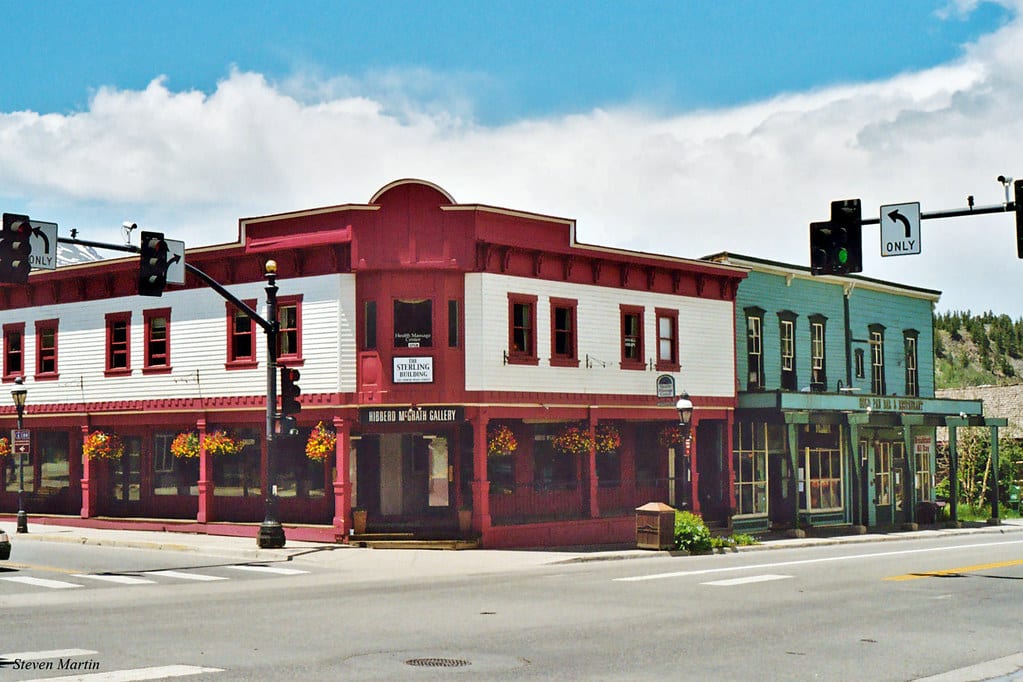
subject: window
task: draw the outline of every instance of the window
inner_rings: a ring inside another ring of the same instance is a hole
[[[930,443],[929,439],[917,439],[914,444],[915,458],[915,476],[916,500],[932,500],[931,454]]]
[[[796,315],[789,311],[778,312],[780,332],[781,388],[788,390],[797,390],[796,360],[795,349],[795,325]]]
[[[35,327],[36,341],[36,358],[35,379],[58,379],[57,362],[57,332],[58,324],[57,320],[36,321]]]
[[[892,494],[892,442],[877,442],[874,483],[876,504],[880,506],[886,506],[891,504]]]
[[[364,304],[364,328],[362,350],[377,350],[377,307],[375,301],[366,301]]]
[[[509,344],[508,363],[538,364],[536,349],[536,309],[537,297],[514,294],[509,294]]]
[[[457,348],[460,344],[460,317],[459,310],[460,306],[458,300],[448,300],[448,348]]]
[[[279,325],[278,346],[277,350],[279,359],[292,362],[301,361],[301,296],[288,296],[278,300],[277,316]]]
[[[826,364],[826,347],[825,342],[826,318],[819,315],[814,315],[809,318],[811,327],[811,386],[816,390],[823,390],[827,387]]]
[[[806,448],[804,456],[804,466],[806,470],[806,480],[809,493],[809,504],[805,508],[809,511],[837,510],[842,508],[842,469],[840,452],[836,449],[824,448]]]
[[[871,392],[878,395],[884,395],[886,392],[885,371],[884,354],[884,327],[877,325],[870,325],[870,338],[869,342],[871,353],[872,368],[871,383]]]
[[[551,366],[578,366],[576,328],[576,310],[577,302],[573,300],[552,298],[550,302],[551,306]]]
[[[747,367],[748,371],[747,390],[758,390],[764,388],[763,351],[762,340],[762,327],[764,310],[759,308],[746,308],[747,334]]]
[[[679,354],[679,345],[678,310],[656,309],[657,341],[657,371],[679,371],[680,367]]]
[[[16,377],[24,375],[23,353],[24,349],[24,323],[16,323],[3,325],[4,343],[4,359],[3,376],[5,380],[12,380]]]
[[[919,385],[917,345],[918,337],[918,332],[914,330],[908,330],[904,332],[905,360],[905,393],[909,396],[919,396]]]
[[[394,300],[394,309],[393,326],[394,332],[393,347],[398,348],[432,348],[432,330],[433,326],[432,311],[432,300],[428,299],[406,300]]]
[[[628,306],[621,306],[621,337],[622,341],[621,364],[622,369],[645,369],[643,327],[644,310],[640,307]]]
[[[130,361],[130,328],[131,313],[124,312],[106,314],[106,376],[131,374]]]
[[[227,336],[228,340],[226,369],[240,369],[255,368],[258,364],[256,357],[256,348],[255,325],[251,317],[228,302],[227,307]],[[242,301],[254,311],[256,304],[255,299]]]
[[[534,437],[533,460],[534,487],[539,493],[550,490],[573,489],[577,488],[576,465],[576,458],[556,451],[550,442],[555,432],[552,427],[544,425],[537,425],[537,431]]]
[[[854,354],[855,374],[856,378],[861,379],[865,378],[865,365],[864,350],[861,348],[855,350]]]
[[[736,515],[763,515],[767,513],[767,475],[768,427],[767,423],[747,422],[736,422],[733,447],[734,469],[735,473]]]
[[[152,464],[152,491],[154,495],[170,495],[193,496],[198,495],[199,458],[182,458],[174,457],[170,451],[171,444],[176,436],[174,432],[157,432],[154,437]]]
[[[169,334],[171,308],[164,308],[144,311],[145,344],[143,373],[169,372],[171,368],[170,363]]]

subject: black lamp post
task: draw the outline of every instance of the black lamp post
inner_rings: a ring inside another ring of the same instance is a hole
[[[276,443],[275,432],[277,392],[277,369],[279,322],[277,318],[277,296],[278,288],[276,284],[277,266],[275,260],[268,260],[265,265],[267,305],[267,316],[270,326],[266,331],[267,343],[267,393],[266,416],[267,478],[267,488],[265,498],[265,517],[258,531],[257,544],[260,548],[284,548],[286,541],[284,530],[277,516],[277,495],[275,457]]]
[[[27,514],[24,508],[24,467],[25,453],[18,453],[19,459],[19,485],[18,504],[19,508],[17,514],[16,533],[28,533]],[[15,378],[16,388],[12,389],[11,393],[17,413],[17,430],[21,431],[23,427],[23,418],[28,389],[24,386],[22,377]]]
[[[692,416],[694,407],[692,402],[688,393],[683,392],[676,403],[676,409],[678,410],[683,437],[688,441],[690,434]]]

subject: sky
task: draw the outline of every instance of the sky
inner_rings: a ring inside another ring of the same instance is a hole
[[[879,226],[863,227],[864,276],[942,291],[938,310],[992,311],[1023,318],[1014,216],[1008,213],[937,220],[927,213],[966,208],[969,195],[978,207],[1003,205],[1007,195],[997,176],[1023,176],[1023,0],[805,0],[636,2],[520,0],[415,2],[120,0],[69,2],[0,0],[0,24],[8,27],[0,73],[0,209],[59,224],[60,235],[121,244],[124,220],[184,241],[189,248],[237,241],[239,218],[367,201],[384,184],[409,176],[436,183],[461,203],[479,203],[575,219],[580,242],[692,258],[723,251],[808,266],[808,223],[828,219],[831,200],[860,198],[865,218],[877,218],[882,205],[921,202],[921,254],[882,257]]]

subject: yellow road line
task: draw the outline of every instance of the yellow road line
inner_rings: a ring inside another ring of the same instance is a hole
[[[914,573],[888,577],[883,579],[887,581],[905,581],[930,577],[942,577],[991,569],[1019,565],[1023,564],[1023,559],[1018,560],[1014,560],[969,566],[944,570]]]

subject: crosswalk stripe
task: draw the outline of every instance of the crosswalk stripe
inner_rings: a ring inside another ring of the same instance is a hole
[[[157,571],[147,571],[143,573],[148,575],[161,576],[187,580],[200,581],[210,581],[225,580],[228,578],[221,576],[215,576],[206,574],[194,573],[188,573],[171,570],[161,570]]]
[[[268,573],[284,575],[295,575],[308,573],[308,571],[297,569],[278,567],[255,565],[231,565],[229,568],[246,571]]]
[[[759,575],[708,582],[701,583],[701,585],[714,586],[733,586],[770,581],[788,579],[794,577],[790,575],[763,574]]]
[[[65,658],[79,656],[85,656],[97,654],[98,652],[93,650],[75,649],[62,649],[58,650],[50,650],[19,652],[0,653],[0,659],[7,660],[12,660],[19,659],[27,661],[42,660],[50,658]]]
[[[128,585],[147,584],[154,584],[155,581],[140,577],[116,574],[73,574],[73,577],[89,579],[115,583]]]
[[[53,580],[24,576],[11,576],[9,577],[0,577],[0,579],[12,582],[20,583],[40,587],[44,587],[52,589],[58,589],[79,588],[83,585],[62,581]]]
[[[137,682],[145,680],[153,680],[187,676],[208,673],[223,672],[225,669],[185,665],[169,665],[144,668],[128,669],[61,677],[38,678],[33,680],[26,680],[22,682],[50,682],[57,680],[64,682]]]

